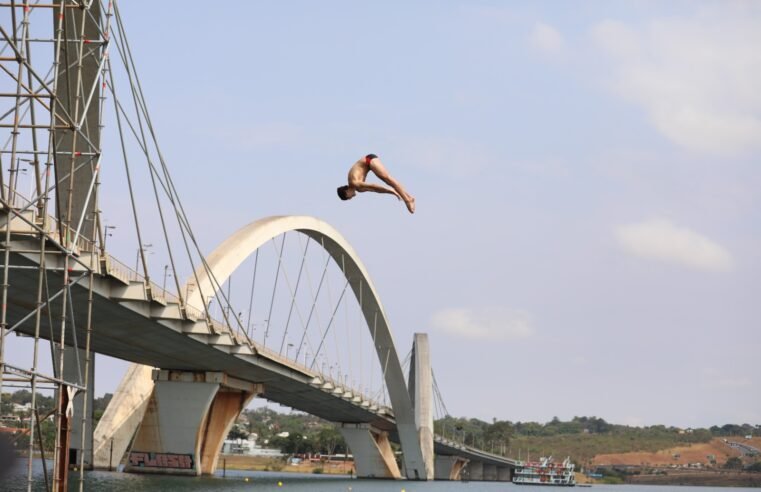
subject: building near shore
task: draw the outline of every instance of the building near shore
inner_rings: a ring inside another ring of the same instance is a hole
[[[255,441],[244,439],[224,440],[222,451],[223,454],[235,454],[248,456],[269,457],[275,458],[284,456],[281,450],[276,448],[263,448],[256,445]]]

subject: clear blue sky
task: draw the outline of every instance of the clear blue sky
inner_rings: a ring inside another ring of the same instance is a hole
[[[594,414],[616,423],[703,426],[731,422],[761,424],[761,193],[761,5],[756,2],[490,2],[486,1],[342,2],[162,2],[134,0],[120,4],[160,141],[196,231],[208,251],[240,226],[267,215],[309,214],[330,222],[350,240],[370,271],[388,312],[400,351],[405,353],[415,331],[430,333],[435,371],[449,409],[454,415],[526,421]],[[387,196],[363,196],[343,204],[334,195],[350,164],[368,151],[377,153],[417,199],[418,212],[412,216]],[[124,364],[100,358],[97,394],[114,390]],[[129,224],[128,211],[107,199],[101,206],[112,223]],[[125,262],[134,261],[134,246],[124,246]],[[104,167],[104,190],[113,185]]]

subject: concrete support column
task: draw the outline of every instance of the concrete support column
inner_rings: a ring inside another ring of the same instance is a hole
[[[497,481],[497,466],[492,464],[483,464],[483,481]]]
[[[71,428],[69,452],[69,462],[71,466],[79,466],[81,453],[84,452],[84,465],[85,469],[93,468],[93,422],[94,380],[95,354],[91,353],[88,382],[89,390],[86,395],[82,392],[78,392],[74,399],[74,413],[71,419]],[[64,380],[84,384],[85,379],[86,351],[67,346],[64,350]],[[85,420],[85,426],[83,430],[83,417],[85,398],[87,398],[87,414]],[[82,451],[82,435],[85,431],[85,447]],[[79,358],[79,364],[76,363]]]
[[[457,481],[461,480],[461,473],[468,461],[467,459],[456,456],[436,456],[435,461],[435,467],[434,480],[442,480]]]
[[[398,479],[402,476],[386,433],[373,429],[369,424],[341,424],[340,431],[347,443],[353,455],[357,476],[361,478],[389,478]]]
[[[423,333],[414,333],[413,346],[410,365],[410,371],[408,385],[413,406],[416,425],[426,472],[426,477],[415,477],[419,479],[432,480],[434,476],[435,461],[433,434],[433,386],[429,344],[427,334]]]
[[[94,468],[99,469],[109,469],[117,467],[127,451],[128,447],[144,416],[150,398],[153,392],[152,367],[138,364],[131,364],[108,405],[95,430],[94,439]]]
[[[218,391],[207,416],[201,448],[201,473],[207,475],[213,475],[216,469],[220,452],[223,446],[224,441],[241,412],[256,394],[261,392],[261,387],[256,391],[241,391],[223,387]]]
[[[497,480],[501,482],[511,482],[513,474],[512,471],[513,469],[509,467],[497,467]]]
[[[214,472],[218,455],[225,437],[240,412],[254,395],[262,391],[262,386],[240,381],[217,372],[188,372],[161,370],[154,370],[153,377],[155,384],[143,418],[131,449],[125,472],[191,475],[210,474]]]
[[[482,462],[471,461],[467,466],[468,476],[469,480],[474,481],[482,481],[484,478],[484,466]]]

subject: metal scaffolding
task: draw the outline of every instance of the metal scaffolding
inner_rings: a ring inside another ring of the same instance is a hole
[[[46,457],[40,430],[37,391],[43,388],[54,389],[56,397],[52,489],[67,490],[75,396],[81,395],[82,413],[79,450],[85,449],[90,380],[92,281],[97,259],[98,232],[101,228],[97,211],[102,95],[100,90],[105,71],[112,4],[102,12],[98,2],[55,0],[51,3],[26,1],[0,3],[0,71],[0,131],[7,136],[0,152],[0,221],[3,236],[0,329],[0,395],[8,383],[30,388],[32,415],[23,434],[28,436],[27,463],[27,489],[31,491],[34,481],[32,462],[36,452]],[[22,368],[8,363],[5,356],[6,338],[22,324],[35,323],[30,367]],[[85,313],[75,313],[71,287],[82,280],[88,284],[89,303]],[[44,328],[51,347],[53,374],[40,371],[42,332]],[[74,323],[85,319],[85,340],[77,340]],[[23,173],[30,184],[28,196],[19,191],[19,178]],[[36,277],[34,290],[20,291],[23,281]],[[85,464],[85,453],[78,452],[75,463],[81,471]],[[13,316],[9,311],[9,294],[24,301],[13,303]],[[46,490],[49,485],[46,469],[44,475]],[[25,258],[37,257],[31,266]],[[70,376],[72,367],[76,369],[76,379]],[[80,491],[83,487],[83,475],[80,471]],[[28,312],[18,311],[24,303]],[[80,361],[80,348],[86,357]]]

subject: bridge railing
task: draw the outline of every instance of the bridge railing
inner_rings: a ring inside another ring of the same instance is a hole
[[[16,209],[21,209],[25,207],[31,203],[30,200],[15,190],[14,190],[12,194],[10,188],[7,184],[3,184],[3,195],[7,203],[12,207]]]
[[[105,258],[106,273],[118,279],[127,284],[132,281],[138,281],[142,279],[139,274],[112,256],[107,254]]]
[[[70,244],[74,241],[76,234],[76,229],[67,226],[63,232],[60,224],[57,218],[51,214],[47,214],[47,229],[45,232],[50,235],[53,239],[63,237],[63,244],[64,248],[71,248],[78,252],[91,252],[95,251],[95,244],[90,240],[80,234],[76,239],[76,244]],[[11,193],[9,186],[3,183],[4,196],[9,205],[16,211],[24,211],[32,213],[34,223],[41,226],[36,200],[34,201],[16,190]]]

